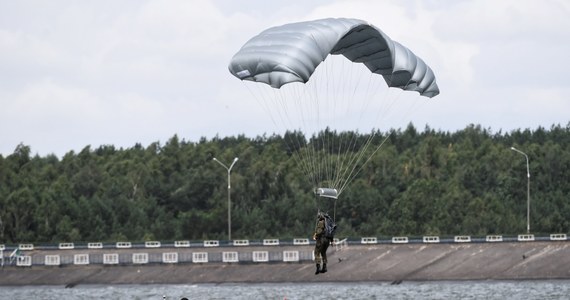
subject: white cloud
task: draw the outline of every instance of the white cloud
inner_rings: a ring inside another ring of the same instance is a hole
[[[566,57],[570,49],[570,3],[562,0],[549,0],[401,1],[346,0],[309,2],[293,0],[286,2],[212,0],[208,1],[96,1],[92,2],[60,1],[3,1],[0,5],[0,152],[9,155],[20,141],[41,154],[54,152],[60,155],[70,150],[79,150],[88,145],[112,144],[121,147],[166,140],[176,133],[183,138],[195,140],[202,136],[273,133],[274,126],[241,83],[226,70],[233,54],[250,38],[268,27],[285,23],[327,17],[346,17],[363,19],[375,25],[422,57],[435,71],[442,93],[421,107],[414,115],[415,119],[434,128],[454,130],[475,122],[498,129],[522,128],[568,122],[564,112],[570,111],[567,84],[569,62]]]

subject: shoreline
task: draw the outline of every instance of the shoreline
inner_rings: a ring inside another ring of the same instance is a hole
[[[24,284],[0,285],[0,288],[8,288],[12,287],[16,288],[35,287],[49,287],[71,289],[77,287],[119,286],[150,286],[154,285],[159,286],[169,285],[178,286],[176,285],[185,286],[199,285],[208,286],[222,286],[245,285],[304,285],[311,286],[315,284],[333,285],[338,284],[368,285],[372,284],[385,285],[396,285],[408,283],[435,283],[439,282],[452,283],[481,282],[497,283],[504,282],[548,282],[553,281],[570,282],[570,278],[550,278],[548,279],[462,279],[430,280],[407,280],[395,283],[391,281],[332,281],[304,282],[290,281],[268,282],[261,281],[249,282],[216,282],[198,283],[194,282],[184,283],[102,283],[85,283],[77,284],[72,286],[56,284]]]

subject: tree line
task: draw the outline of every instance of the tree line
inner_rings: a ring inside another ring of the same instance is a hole
[[[293,238],[311,236],[316,215],[315,196],[282,135],[250,137],[243,136],[206,139],[190,142],[173,135],[163,146],[158,141],[145,147],[139,144],[126,149],[105,145],[95,148],[87,146],[77,153],[70,151],[62,157],[33,155],[31,146],[19,144],[11,155],[0,156],[0,243],[45,242],[180,240],[227,239],[227,172],[212,160],[215,156],[223,162],[231,162],[234,157],[240,156],[231,173],[232,239]],[[526,158],[510,149],[512,145],[528,154],[530,161],[530,221],[532,233],[568,233],[570,228],[570,124],[496,133],[475,124],[454,132],[434,130],[428,127],[418,131],[411,123],[407,128],[375,133],[389,139],[363,168],[336,204],[335,214],[339,237],[388,236],[517,234],[526,232],[527,196]]]

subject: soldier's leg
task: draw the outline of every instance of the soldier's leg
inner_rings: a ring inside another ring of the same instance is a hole
[[[315,259],[316,265],[316,270],[315,274],[319,274],[321,272],[322,254],[322,244],[319,239],[317,239],[314,252]]]
[[[324,238],[322,244],[321,256],[322,262],[322,266],[321,273],[323,273],[327,272],[327,254],[326,254],[329,244],[329,243],[328,239]]]

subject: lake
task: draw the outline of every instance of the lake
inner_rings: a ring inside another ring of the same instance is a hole
[[[73,288],[66,288],[62,286],[44,286],[0,287],[0,299],[129,299],[180,299],[184,297],[191,299],[369,299],[526,299],[570,299],[570,280],[550,280],[548,281],[448,281],[426,282],[403,282],[397,285],[393,285],[388,282],[374,283],[324,283],[320,284],[308,283],[226,284],[166,285],[80,285]]]

